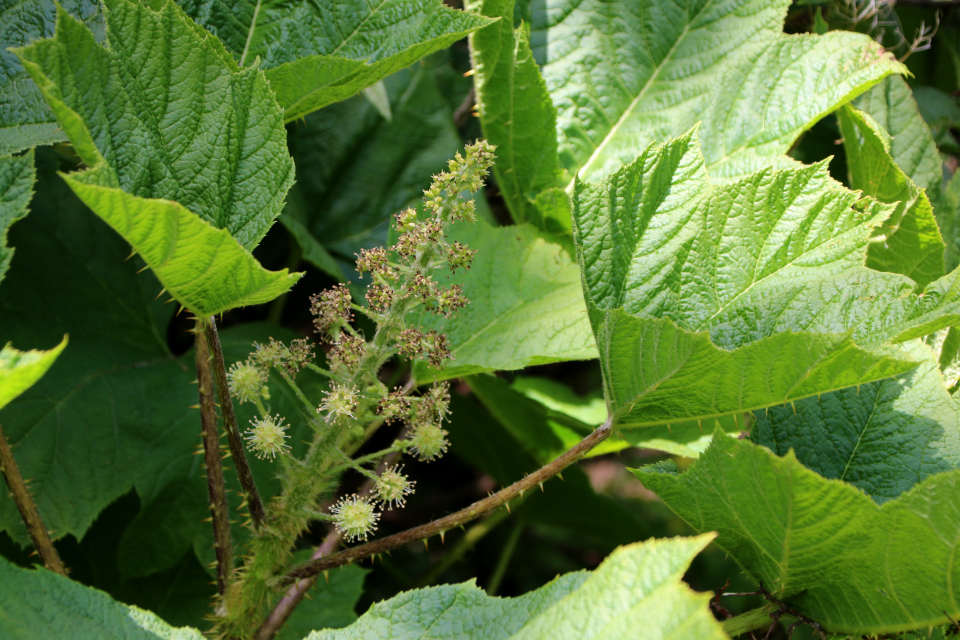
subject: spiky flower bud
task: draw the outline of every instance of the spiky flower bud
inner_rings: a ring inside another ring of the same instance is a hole
[[[278,415],[276,416],[267,416],[251,420],[251,426],[246,432],[246,437],[250,450],[259,458],[274,457],[285,453],[291,449],[285,442],[288,437],[285,432],[287,428],[283,423],[283,419]]]
[[[392,279],[395,275],[389,265],[386,250],[382,247],[378,247],[371,249],[363,249],[357,254],[356,267],[357,271],[362,274],[366,272],[370,272],[387,278]]]
[[[411,399],[407,396],[398,388],[382,398],[378,404],[377,412],[384,418],[385,423],[390,424],[399,419],[405,418],[409,412],[411,404]]]
[[[417,212],[413,209],[407,209],[396,215],[396,230],[402,233],[407,231],[415,225],[417,218]]]
[[[353,318],[351,305],[352,297],[346,286],[341,283],[319,294],[314,294],[310,299],[311,304],[310,311],[314,316],[314,322],[315,328],[318,333],[324,334],[333,329],[351,322]]]
[[[334,385],[329,391],[325,392],[325,398],[323,403],[318,407],[317,413],[327,413],[325,420],[328,422],[336,421],[344,417],[355,418],[354,412],[357,408],[359,404],[359,395],[355,389],[347,387],[343,385]]]
[[[288,372],[292,375],[300,371],[305,365],[313,360],[314,356],[313,350],[315,345],[309,340],[305,339],[295,339],[291,341],[284,355],[284,361],[283,365]]]
[[[385,470],[377,480],[373,490],[376,497],[385,508],[401,507],[405,505],[406,496],[412,494],[414,482],[410,480],[402,473],[402,466],[395,466]]]
[[[231,395],[236,398],[242,403],[254,402],[259,398],[269,399],[269,392],[266,384],[268,377],[267,372],[255,365],[250,361],[234,363],[227,372],[228,384]]]
[[[376,530],[380,514],[376,510],[374,504],[369,498],[361,497],[355,494],[342,498],[329,509],[334,517],[334,523],[337,529],[348,542],[359,540],[366,540],[372,532]]]
[[[421,461],[431,461],[441,456],[447,449],[448,445],[448,441],[446,440],[447,432],[438,425],[432,422],[422,423],[417,425],[410,437],[410,445],[412,450]]]
[[[254,347],[255,349],[248,360],[261,371],[263,375],[267,375],[271,367],[278,367],[282,366],[285,360],[285,346],[281,343],[270,337],[269,343],[265,345],[255,342]]]
[[[449,413],[450,394],[449,393],[449,383],[445,382],[439,382],[432,385],[420,398],[417,408],[416,417],[419,424],[430,422],[441,424]]]
[[[416,273],[410,283],[409,288],[410,292],[415,296],[426,302],[430,301],[437,296],[437,287],[432,278],[421,273]]]

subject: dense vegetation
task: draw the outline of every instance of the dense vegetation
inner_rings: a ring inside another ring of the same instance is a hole
[[[330,3],[194,0],[0,0],[0,464],[9,492],[0,497],[0,638],[336,639],[387,638],[943,638],[960,632],[960,210],[960,16],[953,0],[577,0],[476,0],[458,8],[432,0]]]

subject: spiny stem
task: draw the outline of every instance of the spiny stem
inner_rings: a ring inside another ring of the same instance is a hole
[[[212,355],[218,395],[227,433],[229,446],[241,487],[244,492],[251,518],[256,528],[259,529],[266,517],[264,508],[248,462],[230,394],[226,370],[219,336],[214,318],[210,318],[205,321],[201,321]]]
[[[216,412],[213,394],[213,382],[211,372],[211,358],[207,342],[199,325],[203,322],[198,319],[195,337],[196,349],[196,362],[206,474],[212,520],[217,567],[217,581],[218,591],[221,596],[225,595],[233,569],[233,554],[229,518],[229,508],[226,497],[224,478],[221,462]]]
[[[344,565],[359,559],[378,554],[418,541],[423,540],[471,521],[488,513],[555,476],[575,462],[609,436],[612,429],[612,420],[609,420],[569,450],[553,461],[521,480],[484,499],[477,502],[462,510],[434,521],[382,539],[347,549],[329,556],[309,561],[294,568],[281,578],[279,584],[285,586],[304,578],[312,577],[328,569]]]
[[[66,572],[39,513],[38,509],[20,472],[18,466],[4,434],[0,427],[0,469],[11,492],[13,500],[27,528],[29,534],[46,568],[66,577]]]

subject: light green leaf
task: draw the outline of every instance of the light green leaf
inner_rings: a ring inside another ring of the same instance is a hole
[[[471,583],[448,585],[406,592],[390,600],[376,604],[354,624],[343,630],[314,632],[306,640],[346,640],[377,637],[384,640],[470,638],[474,640],[530,640],[550,637],[612,640],[641,637],[650,640],[679,637],[707,640],[727,638],[707,607],[708,594],[694,594],[680,580],[694,556],[708,544],[712,535],[651,541],[619,548],[592,573],[583,572],[566,574],[538,590],[516,598],[491,598]]]
[[[170,0],[163,1],[157,11],[132,0],[107,0],[107,45],[99,45],[91,32],[62,9],[58,9],[56,35],[16,51],[86,166],[97,167],[103,159],[117,177],[113,186],[140,198],[173,200],[214,226],[226,230],[249,251],[257,245],[278,216],[294,176],[293,162],[287,151],[283,115],[262,72],[254,68],[240,69],[216,38],[204,32]]]
[[[532,11],[535,20],[531,41],[558,116],[557,129],[561,166],[585,180],[595,181],[611,174],[651,143],[681,134],[702,121],[704,155],[712,176],[728,178],[744,175],[765,167],[787,165],[785,153],[798,136],[825,115],[893,73],[903,73],[906,69],[866,35],[834,31],[823,36],[783,34],[783,18],[790,0],[697,0],[691,3],[671,0],[650,6],[594,0],[537,0]]]
[[[541,238],[533,227],[526,225],[495,228],[481,223],[460,225],[450,236],[477,251],[471,270],[453,276],[449,283],[462,285],[465,296],[474,302],[448,320],[422,311],[415,323],[447,334],[455,359],[439,372],[421,362],[417,362],[416,377],[419,382],[456,377],[486,371],[521,369],[528,366],[568,360],[591,359],[597,355],[581,293],[577,268],[564,249]]]
[[[553,223],[554,219],[533,202],[539,193],[564,184],[557,155],[556,112],[537,64],[530,50],[526,25],[513,29],[514,0],[487,0],[478,7],[482,14],[500,19],[496,24],[471,34],[470,40],[474,66],[477,109],[486,139],[497,147],[497,161],[493,167],[494,175],[513,218],[518,223],[529,222],[550,233],[569,234],[569,226]],[[560,220],[569,220],[569,205],[564,214]],[[559,196],[565,202],[566,196],[560,192]]]
[[[353,262],[360,249],[387,244],[389,220],[405,207],[415,206],[430,183],[430,176],[443,170],[461,145],[450,110],[430,73],[420,67],[395,74],[383,81],[391,101],[392,122],[386,121],[369,101],[359,96],[311,115],[301,124],[291,126],[289,134],[290,149],[296,161],[297,179],[281,220],[299,242],[307,259],[334,277],[343,278],[342,272],[355,276]],[[325,260],[321,250],[340,263]]]
[[[15,222],[27,214],[29,202],[31,198],[35,176],[34,161],[34,155],[32,151],[18,157],[4,156],[0,155],[0,281],[2,281],[7,270],[15,250],[7,246],[6,241],[8,229]]]
[[[48,351],[33,350],[25,351],[20,351],[7,344],[0,351],[0,410],[14,399],[35,384],[47,371],[67,345],[66,335],[59,345]]]
[[[930,477],[905,494],[880,506],[858,489],[840,481],[825,479],[801,465],[791,452],[783,459],[754,444],[730,438],[714,438],[712,445],[687,472],[679,474],[662,464],[634,471],[640,480],[697,531],[718,531],[717,542],[757,580],[796,610],[821,623],[828,631],[861,635],[883,634],[938,625],[960,617],[960,588],[955,577],[960,569],[960,511],[956,497],[960,488],[960,471],[947,472]]]
[[[917,369],[900,376],[799,401],[792,406],[776,407],[755,414],[756,422],[751,434],[751,439],[782,456],[792,448],[801,463],[824,477],[842,480],[859,488],[880,503],[896,497],[931,475],[960,468],[960,406],[948,392],[934,355],[927,345],[914,341],[906,345],[912,359],[921,363]]]
[[[618,308],[641,318],[667,318],[686,331],[707,331],[715,344],[728,350],[786,331],[841,334],[850,332],[857,344],[872,345],[914,338],[955,323],[960,319],[960,280],[956,271],[928,285],[920,296],[911,294],[916,284],[902,275],[873,271],[863,266],[873,230],[887,218],[894,207],[862,199],[829,178],[824,164],[788,170],[767,169],[736,182],[718,186],[709,181],[695,134],[688,134],[660,146],[651,146],[636,160],[598,184],[578,183],[574,196],[574,224],[585,293],[596,330],[605,311]]]
[[[53,36],[57,3],[52,0],[0,0],[0,15],[4,16],[0,24],[0,156],[36,146],[67,140],[66,135],[58,126],[55,118],[45,103],[39,90],[10,48],[22,47],[37,39]],[[102,40],[103,18],[98,0],[63,0],[60,4],[66,11],[85,23]]]
[[[290,274],[287,269],[277,272],[266,271],[247,249],[242,246],[224,229],[218,229],[193,214],[179,203],[166,200],[141,198],[111,186],[110,169],[102,166],[79,174],[68,174],[63,177],[80,199],[130,243],[155,273],[167,292],[185,307],[199,316],[210,317],[236,307],[266,303],[290,289],[303,274]]]
[[[151,612],[118,603],[102,592],[82,585],[67,578],[42,569],[32,570],[19,568],[0,557],[0,635],[7,640],[33,640],[37,638],[69,638],[73,640],[104,640],[108,639],[141,640],[203,640],[203,635],[196,629],[171,627]]]
[[[927,196],[901,169],[890,155],[891,139],[870,116],[847,105],[839,109],[838,116],[843,138],[851,186],[882,202],[896,204],[896,209],[875,232],[877,241],[868,248],[867,266],[877,270],[903,274],[915,281],[920,289],[945,274],[944,252],[945,246]]]
[[[679,328],[672,321],[638,318],[618,309],[606,313],[597,333],[606,396],[610,412],[620,427],[644,427],[668,423],[719,418],[900,374],[915,367],[905,354],[866,351],[856,346],[848,336],[828,334],[780,332],[730,351],[716,347],[706,332],[692,333]]]
[[[329,104],[345,99],[429,54],[444,48],[491,21],[485,18],[449,8],[439,1],[393,0],[298,3],[208,0],[179,0],[186,12],[220,38],[242,67],[251,65],[259,58],[289,122]]]

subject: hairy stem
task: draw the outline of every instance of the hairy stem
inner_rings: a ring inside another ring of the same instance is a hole
[[[199,325],[196,330],[196,363],[206,474],[212,520],[217,567],[217,584],[220,595],[225,595],[233,569],[233,553],[229,519],[229,509],[226,497],[223,469],[221,461],[216,412],[213,394],[213,382],[211,372],[211,355],[202,330]],[[198,325],[203,321],[198,320]]]
[[[469,522],[490,512],[560,473],[609,436],[612,430],[612,420],[609,420],[561,456],[519,481],[486,498],[475,503],[457,512],[431,522],[385,538],[344,550],[340,552],[299,565],[286,574],[280,581],[281,585],[286,586],[304,578],[309,578],[329,569],[347,564],[359,559],[378,554],[428,538]]]
[[[13,500],[25,524],[32,541],[45,567],[63,576],[67,575],[58,553],[53,544],[25,481],[20,473],[19,468],[3,432],[0,427],[0,469],[11,492]]]
[[[259,529],[266,517],[264,508],[247,459],[231,398],[223,355],[215,320],[211,318],[202,324],[213,358],[214,370],[218,395],[227,433],[229,446],[241,487],[244,492],[251,518],[256,528]]]
[[[768,605],[752,610],[723,621],[722,625],[725,632],[732,638],[736,637],[754,630],[770,626],[772,620],[771,615],[773,608]]]

